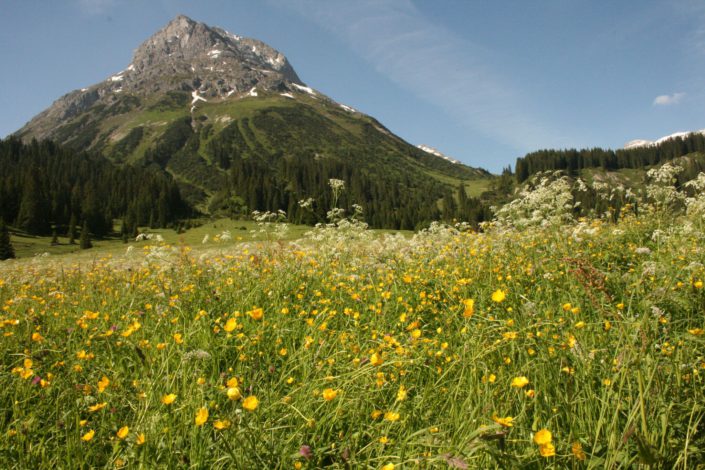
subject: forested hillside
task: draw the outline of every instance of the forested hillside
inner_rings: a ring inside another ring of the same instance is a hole
[[[91,233],[98,237],[105,236],[113,230],[113,218],[124,219],[123,229],[131,234],[137,226],[165,227],[180,218],[190,215],[189,208],[182,199],[176,184],[166,175],[141,167],[117,167],[103,157],[67,149],[48,141],[23,143],[18,139],[13,137],[0,141],[0,217],[8,223],[31,234],[50,234],[54,228],[62,235],[69,232],[69,228],[86,223]]]
[[[705,152],[705,136],[699,133],[693,133],[685,137],[669,139],[657,145],[615,150],[596,148],[578,150],[574,149],[558,150],[541,150],[527,154],[525,157],[517,159],[515,170],[518,182],[522,182],[538,172],[550,170],[566,170],[571,177],[577,175],[580,170],[588,168],[600,168],[610,171],[625,169],[643,168],[661,163],[695,152]],[[689,174],[696,175],[702,168],[685,169]]]

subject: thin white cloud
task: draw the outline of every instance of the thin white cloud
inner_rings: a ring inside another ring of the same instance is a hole
[[[660,95],[655,98],[653,102],[653,106],[667,106],[674,105],[680,103],[682,99],[686,96],[686,93],[681,92],[677,92],[669,95]]]
[[[690,18],[694,26],[693,30],[684,32],[684,36],[690,49],[696,53],[701,55],[705,55],[705,4],[700,0],[685,0],[671,4],[676,11],[681,17]]]
[[[427,20],[409,0],[328,0],[324,2],[313,0],[269,0],[278,6],[290,8],[335,34],[389,79],[421,99],[438,106],[469,129],[521,150],[565,143],[565,135],[550,129],[529,110],[515,85],[488,66],[492,54],[476,44],[469,43],[446,29]]]
[[[97,15],[106,13],[114,7],[116,3],[116,0],[77,0],[76,4],[81,12],[88,15]]]

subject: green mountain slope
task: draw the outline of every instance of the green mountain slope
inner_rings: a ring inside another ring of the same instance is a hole
[[[329,178],[342,179],[347,183],[342,202],[349,210],[354,202],[365,207],[367,221],[375,227],[412,228],[423,222],[438,219],[482,220],[488,209],[476,197],[492,177],[485,171],[450,162],[408,144],[373,118],[341,104],[302,84],[284,57],[261,42],[242,38],[180,16],[137,49],[131,65],[125,70],[92,87],[66,95],[16,133],[24,140],[47,138],[76,149],[96,151],[117,164],[154,167],[173,176],[186,200],[202,212],[242,215],[254,210],[285,210],[294,221],[323,222],[330,205]],[[314,198],[314,204],[303,210],[298,201]]]

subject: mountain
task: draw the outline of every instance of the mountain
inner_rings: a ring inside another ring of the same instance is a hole
[[[633,140],[626,143],[623,148],[626,150],[635,148],[644,147],[649,147],[656,146],[665,142],[669,140],[686,137],[692,134],[696,134],[705,135],[705,128],[704,130],[685,132],[677,132],[660,138],[655,141],[652,141],[640,139]]]
[[[253,210],[285,210],[298,221],[314,222],[323,220],[329,199],[328,179],[337,178],[346,181],[345,204],[359,203],[366,207],[368,222],[377,227],[411,228],[421,222],[439,218],[478,218],[484,210],[481,203],[458,192],[472,181],[491,177],[487,172],[444,159],[408,144],[372,117],[337,102],[303,83],[283,54],[259,40],[242,37],[179,15],[137,48],[130,64],[125,69],[92,86],[66,94],[15,133],[26,142],[32,139],[50,139],[73,148],[98,152],[116,164],[154,167],[172,176],[188,203],[204,212],[240,215]],[[315,214],[305,214],[297,207],[299,199],[316,198]]]

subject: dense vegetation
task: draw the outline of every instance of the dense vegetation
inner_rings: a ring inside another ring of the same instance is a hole
[[[296,241],[189,247],[147,241],[142,249],[83,263],[80,257],[10,261],[0,264],[0,361],[0,459],[6,467],[267,468],[557,468],[690,468],[705,460],[705,322],[705,174],[677,189],[671,181],[679,168],[667,165],[651,171],[640,211],[627,204],[616,217],[574,218],[570,181],[566,176],[540,182],[502,210],[483,233],[437,223],[411,238],[371,233],[356,219],[337,219]],[[264,234],[277,235],[279,223],[262,222]],[[343,186],[331,183],[335,200]],[[229,232],[212,236],[225,241]]]
[[[131,235],[136,226],[164,227],[189,213],[176,185],[168,176],[143,168],[126,166],[119,167],[102,157],[61,147],[49,141],[24,143],[13,137],[0,141],[0,218],[21,230],[37,235],[48,234],[55,230],[63,234],[84,224],[93,235],[101,238],[113,231],[113,219],[118,218],[125,220],[125,228]]]
[[[365,206],[367,223],[375,228],[414,229],[436,220],[462,219],[477,223],[485,220],[489,212],[487,203],[468,196],[460,183],[465,178],[478,178],[478,173],[463,166],[457,167],[417,149],[394,137],[374,121],[351,120],[342,110],[332,117],[311,106],[287,104],[263,107],[218,129],[205,114],[195,123],[188,117],[173,121],[144,154],[144,162],[162,167],[179,176],[191,201],[197,203],[210,193],[206,211],[240,218],[254,211],[285,211],[292,222],[315,223],[325,221],[326,211],[331,208],[327,188],[329,178],[343,179],[349,189],[343,204],[349,211],[353,202]],[[438,181],[435,171],[448,174],[449,182]],[[122,149],[124,140],[134,142],[135,132],[130,132],[118,145]],[[301,207],[299,202],[314,199],[316,204]]]
[[[516,161],[515,171],[518,182],[523,182],[536,173],[555,170],[566,170],[570,176],[577,176],[580,170],[588,168],[599,168],[609,171],[630,168],[643,168],[656,165],[694,152],[705,153],[705,136],[699,133],[694,133],[685,137],[670,139],[657,145],[632,148],[633,149],[607,150],[599,148],[577,150],[573,149],[561,150],[542,150],[530,153]],[[702,165],[685,169],[691,178],[705,169]]]
[[[219,217],[243,218],[255,211],[285,211],[290,222],[313,224],[326,221],[326,212],[331,208],[327,185],[330,178],[343,179],[348,189],[341,204],[351,213],[353,203],[363,205],[367,223],[376,228],[413,229],[427,226],[433,220],[466,220],[476,224],[488,219],[490,205],[496,202],[495,193],[481,199],[479,191],[465,192],[471,182],[491,179],[487,172],[448,162],[414,147],[395,136],[374,119],[359,113],[350,112],[322,96],[312,97],[305,93],[297,93],[295,99],[261,91],[259,97],[200,104],[189,114],[190,94],[184,91],[172,91],[149,99],[138,99],[128,94],[121,95],[110,105],[97,105],[69,119],[53,132],[56,138],[77,152],[87,149],[119,165],[142,167],[173,177],[183,198],[193,209]],[[139,224],[147,224],[150,214],[147,221],[141,214]],[[300,202],[314,201],[302,207]],[[162,219],[152,224],[160,227]]]

